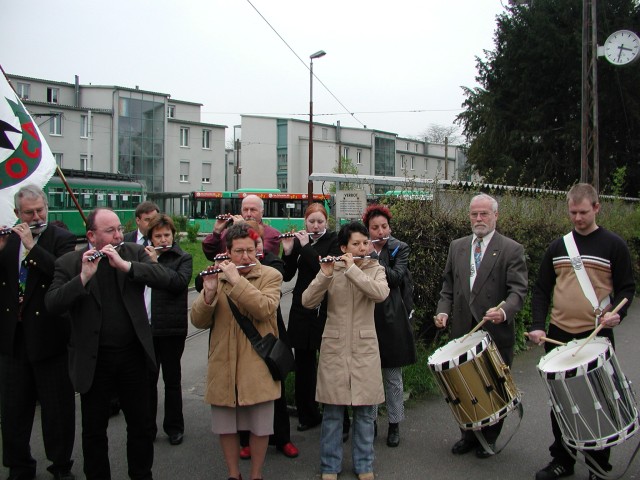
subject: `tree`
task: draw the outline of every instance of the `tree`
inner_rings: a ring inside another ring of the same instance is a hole
[[[332,173],[355,174],[359,173],[357,167],[350,158],[345,157],[341,157],[340,163],[341,161],[340,167],[337,163],[332,169]],[[360,184],[356,183],[340,182],[340,190],[350,190],[361,189],[364,187]],[[330,193],[333,194],[336,192],[336,184],[332,183],[329,188]]]
[[[493,51],[485,51],[486,60],[476,58],[478,88],[463,88],[466,98],[463,112],[456,118],[469,142],[468,159],[470,165],[489,182],[565,188],[580,179],[582,0],[537,0],[529,5],[511,5],[498,17]],[[640,68],[637,64],[626,68],[615,67],[600,59],[598,63],[600,150],[600,180],[603,192],[612,187],[613,173],[623,166],[627,167],[625,194],[637,196],[640,179]],[[598,3],[598,43],[602,45],[608,35],[619,28],[640,31],[640,8],[636,0],[603,0]]]
[[[452,125],[430,124],[428,128],[421,133],[420,137],[423,138],[430,143],[441,144],[445,144],[445,138],[448,138],[449,144],[455,144],[460,140],[459,131],[459,127]]]

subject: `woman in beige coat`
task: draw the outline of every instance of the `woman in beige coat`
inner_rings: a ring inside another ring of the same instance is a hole
[[[342,227],[338,235],[338,242],[343,253],[332,262],[321,263],[321,270],[302,295],[302,303],[305,308],[313,308],[320,304],[328,292],[327,319],[321,342],[316,393],[316,400],[324,404],[321,432],[321,462],[322,480],[334,480],[341,470],[342,456],[342,426],[344,410],[349,404],[353,407],[354,429],[352,452],[354,470],[360,480],[373,480],[374,405],[384,402],[384,397],[378,343],[374,321],[374,309],[375,303],[384,301],[389,293],[384,268],[379,265],[377,260],[356,258],[366,255],[369,247],[368,230],[361,223],[353,222]]]
[[[273,380],[265,363],[256,353],[234,317],[228,302],[233,301],[238,307],[241,313],[249,317],[261,335],[271,333],[277,336],[276,310],[279,303],[282,277],[277,270],[261,265],[256,258],[256,241],[260,236],[244,223],[229,228],[226,236],[227,248],[230,259],[217,265],[223,273],[204,276],[204,289],[192,306],[191,317],[192,324],[199,328],[211,328],[207,381],[205,401],[212,406],[212,432],[220,435],[220,442],[231,479],[242,479],[239,471],[240,447],[237,431],[250,430],[251,464],[251,479],[260,479],[269,437],[273,432],[273,401],[280,397],[280,383]]]

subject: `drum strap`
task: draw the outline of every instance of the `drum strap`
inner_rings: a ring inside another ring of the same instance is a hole
[[[562,443],[565,449],[574,460],[586,467],[589,471],[593,473],[599,478],[606,480],[617,480],[624,477],[640,449],[640,440],[639,442],[630,458],[626,467],[623,472],[618,475],[612,474],[603,470],[589,454],[588,451],[580,450],[584,455],[586,459],[591,463],[589,464],[583,459],[576,455],[576,451],[568,447],[564,442]]]
[[[594,311],[595,316],[596,328],[598,325],[598,319],[603,313],[605,308],[610,304],[610,300],[609,296],[605,297],[601,302],[599,302],[592,284],[585,269],[572,232],[568,232],[563,238],[566,249],[570,258],[571,262],[573,268],[582,290],[585,296],[592,306]]]
[[[485,437],[482,430],[474,430],[474,433],[480,444],[486,452],[493,454],[497,454],[501,452],[509,443],[519,428],[523,417],[523,405],[520,401],[516,407],[519,418],[518,423],[514,430],[511,434],[507,439],[504,445],[498,449],[492,449]],[[506,421],[507,416],[503,419]]]

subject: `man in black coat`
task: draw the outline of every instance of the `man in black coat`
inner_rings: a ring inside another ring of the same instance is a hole
[[[155,368],[155,358],[152,335],[144,300],[145,284],[155,288],[166,288],[170,280],[162,266],[152,262],[142,246],[131,243],[123,243],[122,226],[117,215],[109,208],[99,208],[91,212],[87,220],[87,238],[90,243],[89,249],[66,254],[56,262],[53,282],[45,298],[46,305],[54,314],[69,310],[71,318],[70,374],[74,387],[81,395],[84,472],[88,480],[110,478],[107,431],[109,412],[110,392],[117,391],[127,423],[127,446],[128,472],[131,479],[152,479],[153,448],[149,412],[149,368]]]
[[[36,461],[32,458],[29,446],[36,405],[36,401],[40,401],[44,444],[47,457],[53,464],[47,468],[57,479],[74,479],[70,471],[75,432],[75,394],[69,378],[67,346],[70,328],[68,318],[50,313],[44,305],[45,294],[53,278],[54,263],[56,258],[75,249],[75,236],[66,230],[52,226],[29,228],[47,222],[48,211],[47,198],[41,189],[33,185],[20,188],[15,197],[15,211],[20,223],[10,229],[12,233],[0,236],[0,309],[2,316],[0,323],[0,386],[3,462],[9,469],[9,479],[34,479],[36,471]]]
[[[150,244],[150,240],[147,236],[148,232],[149,223],[156,215],[160,213],[159,207],[154,203],[150,201],[141,202],[136,208],[135,213],[135,220],[137,229],[125,234],[123,240],[126,242],[136,243],[143,246],[146,246]]]

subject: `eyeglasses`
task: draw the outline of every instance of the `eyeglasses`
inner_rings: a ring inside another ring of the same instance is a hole
[[[250,256],[251,255],[252,255],[256,252],[256,248],[249,248],[245,249],[234,249],[230,251],[235,255],[239,256],[243,256],[245,253]]]
[[[119,233],[123,233],[124,231],[124,226],[121,225],[117,227],[112,227],[105,230],[102,230],[102,232],[108,235],[113,235],[117,230]],[[92,231],[97,232],[99,231],[94,229],[95,230]]]

